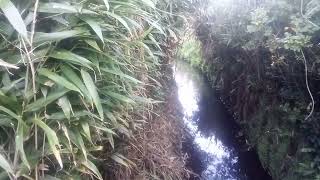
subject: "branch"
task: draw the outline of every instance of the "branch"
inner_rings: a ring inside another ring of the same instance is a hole
[[[300,50],[302,54],[305,67],[305,81],[307,89],[312,101],[312,108],[309,114],[305,119],[306,120],[308,120],[311,116],[313,114],[314,110],[315,103],[314,98],[310,89],[308,79],[308,72],[307,59],[306,61],[305,55],[302,49]]]

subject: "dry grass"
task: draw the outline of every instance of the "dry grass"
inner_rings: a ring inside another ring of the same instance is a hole
[[[172,179],[176,180],[189,178],[190,171],[186,167],[187,156],[182,151],[182,144],[185,134],[185,130],[182,119],[181,106],[178,100],[177,90],[174,82],[172,70],[170,65],[163,65],[162,72],[167,75],[158,80],[163,84],[165,93],[164,95],[166,98],[164,103],[147,107],[143,114],[137,113],[145,122],[140,129],[137,129],[133,134],[134,139],[129,140],[121,145],[122,149],[121,153],[127,158],[135,164],[129,168],[118,165],[109,166],[106,173],[105,179],[120,180],[135,180],[158,179]],[[155,93],[151,91],[146,94]]]

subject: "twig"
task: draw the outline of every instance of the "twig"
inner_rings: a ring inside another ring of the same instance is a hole
[[[31,52],[33,49],[33,43],[35,31],[36,22],[37,16],[37,12],[39,4],[39,0],[36,0],[34,9],[33,18],[31,33],[30,41],[31,47]]]
[[[311,116],[313,114],[315,103],[314,98],[310,89],[308,79],[308,70],[307,61],[305,57],[305,55],[302,49],[300,50],[302,54],[305,67],[305,81],[307,89],[312,101],[312,108],[309,114],[305,119],[306,120],[308,120]]]
[[[32,61],[32,59],[30,55],[30,53],[27,49],[27,47],[23,38],[21,38],[22,43],[25,49],[27,58],[29,62],[30,67],[32,76],[33,90],[34,96],[34,100],[36,100],[36,90],[35,75],[35,70],[34,65]]]
[[[304,4],[304,0],[301,0],[301,4],[300,11],[302,17],[311,24],[316,27],[320,27],[318,25],[309,20],[309,18],[304,15],[303,10]]]
[[[33,19],[31,32],[30,43],[30,52],[27,53],[27,56],[29,61],[32,78],[33,88],[34,97],[34,101],[36,101],[36,92],[35,75],[35,71],[34,64],[30,56],[33,52],[33,42],[34,38],[35,30],[37,15],[37,11],[39,4],[39,0],[36,0],[34,7],[34,10]],[[38,148],[38,129],[36,123],[35,125],[35,150],[39,149]],[[38,180],[38,164],[36,164],[34,172],[35,172],[35,180]]]

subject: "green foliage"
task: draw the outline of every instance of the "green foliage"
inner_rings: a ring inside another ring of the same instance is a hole
[[[320,21],[319,17],[320,11],[320,0],[312,0],[248,1],[242,0],[223,3],[218,0],[213,0],[203,5],[202,9],[210,14],[199,13],[199,17],[195,21],[197,36],[201,43],[204,60],[203,70],[214,83],[213,85],[221,91],[221,96],[241,124],[246,127],[250,143],[257,148],[259,156],[265,166],[271,173],[275,179],[319,179],[318,153],[303,151],[313,149],[318,149],[317,137],[320,128],[313,123],[318,119],[320,108],[316,107],[313,111],[310,95],[317,101],[320,90],[318,86],[319,70],[319,45]],[[313,112],[309,121],[304,121],[311,110]],[[310,126],[313,126],[313,131],[306,131]]]
[[[145,0],[141,1],[135,0],[122,1],[94,0],[84,1],[76,0],[60,1],[42,0],[36,1],[0,0],[0,101],[0,138],[1,150],[0,157],[1,177],[6,176],[11,179],[23,178],[32,179],[53,179],[57,178],[66,179],[80,177],[103,178],[96,167],[105,159],[97,159],[97,154],[102,153],[107,154],[115,161],[121,164],[129,161],[120,154],[112,154],[116,151],[113,136],[122,137],[131,135],[131,128],[140,125],[133,119],[142,116],[152,101],[144,95],[145,87],[151,84],[142,77],[152,77],[157,75],[167,38],[175,38],[172,19],[167,12],[168,7],[180,6],[175,2]]]
[[[182,42],[182,45],[179,50],[178,54],[180,57],[181,58],[187,61],[193,66],[199,68],[201,67],[202,61],[201,48],[201,44],[196,38],[194,35],[186,35],[189,36],[187,39]]]

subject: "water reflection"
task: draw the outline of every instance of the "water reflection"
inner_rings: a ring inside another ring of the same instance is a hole
[[[240,128],[224,107],[220,100],[215,95],[209,86],[207,80],[200,74],[183,61],[178,61],[175,67],[175,78],[178,89],[179,99],[184,111],[184,122],[188,129],[190,136],[187,137],[183,146],[184,150],[190,157],[187,166],[200,175],[202,179],[209,180],[271,180],[271,178],[263,168],[255,151],[253,150],[247,151],[246,142],[244,136],[238,137]],[[190,179],[200,179],[195,176]]]
[[[189,130],[193,137],[194,142],[199,148],[202,152],[206,161],[206,166],[201,175],[204,179],[219,179],[223,178],[225,180],[229,179],[231,180],[236,179],[235,174],[236,170],[229,166],[229,164],[234,165],[238,162],[238,157],[234,156],[232,152],[226,147],[224,145],[214,134],[209,132],[203,133],[199,127],[198,122],[199,124],[199,102],[205,90],[203,86],[204,84],[200,76],[197,76],[197,73],[190,73],[190,69],[183,69],[184,64],[180,61],[175,68],[175,78],[178,88],[179,99],[184,111],[184,122]],[[225,162],[227,161],[231,163]]]
[[[218,159],[222,159],[224,157],[229,157],[230,155],[228,151],[219,140],[217,140],[214,136],[208,137],[204,137],[198,129],[197,120],[195,121],[193,120],[194,116],[199,110],[198,104],[199,98],[199,89],[196,88],[192,79],[188,79],[188,74],[180,71],[176,71],[175,78],[176,82],[178,86],[178,90],[179,100],[183,108],[184,112],[184,121],[187,126],[190,130],[194,137],[195,142],[198,144],[201,149],[206,152],[216,156]]]

